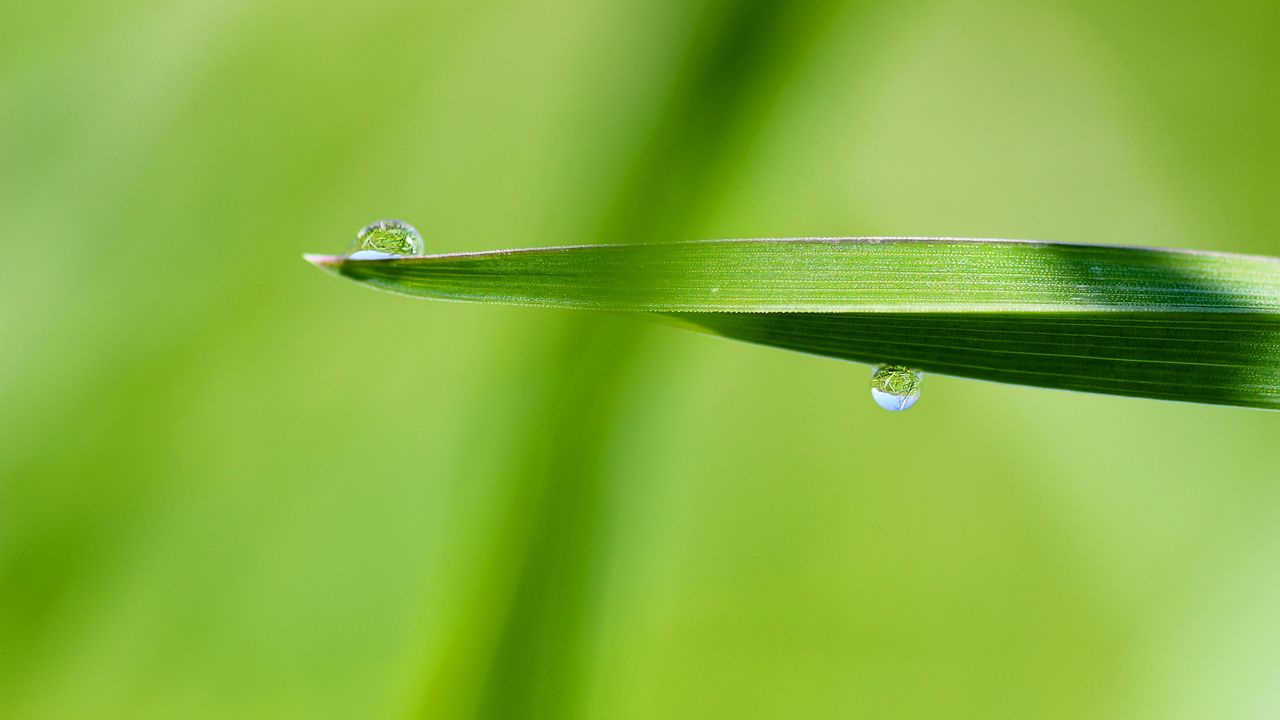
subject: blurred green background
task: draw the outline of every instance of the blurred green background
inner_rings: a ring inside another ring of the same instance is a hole
[[[837,2],[501,0],[445,3],[208,0],[92,2],[5,3],[0,24],[0,716],[7,718],[938,718],[1254,718],[1280,713],[1280,414],[1066,393],[931,377],[915,410],[891,416],[868,399],[867,368],[588,313],[418,302],[337,281],[303,262],[300,253],[343,250],[363,223],[389,215],[416,223],[433,252],[593,242],[796,235],[939,234],[1174,246],[1280,255],[1280,12],[1274,2]]]

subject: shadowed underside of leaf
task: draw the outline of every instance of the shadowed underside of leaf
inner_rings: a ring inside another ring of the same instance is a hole
[[[1195,252],[997,240],[853,238],[710,241],[649,245],[568,247],[362,261],[311,255],[311,261],[360,282],[398,293],[440,299],[659,314],[691,327],[735,339],[855,361],[902,363],[937,373],[1027,385],[1142,397],[1280,409],[1280,261],[1269,258]]]
[[[693,326],[731,338],[861,362],[896,362],[936,373],[1018,384],[1141,397],[1260,407],[1280,407],[1280,317],[1252,318],[1234,313],[1190,319],[1179,313],[983,314],[915,313],[778,314],[756,315],[698,313],[679,316]]]

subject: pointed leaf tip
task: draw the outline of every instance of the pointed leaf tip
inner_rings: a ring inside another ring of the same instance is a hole
[[[340,266],[344,260],[343,256],[334,255],[312,254],[303,254],[304,259],[322,269],[333,270]]]

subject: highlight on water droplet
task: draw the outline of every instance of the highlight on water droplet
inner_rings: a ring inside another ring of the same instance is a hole
[[[384,259],[407,256],[423,255],[425,246],[421,234],[409,223],[394,219],[383,219],[370,224],[360,230],[348,255],[349,259]]]
[[[923,373],[918,370],[895,364],[883,364],[873,367],[871,377],[871,394],[876,403],[884,409],[897,412],[910,408],[917,402],[920,396]]]

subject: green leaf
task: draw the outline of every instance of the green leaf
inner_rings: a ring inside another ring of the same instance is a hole
[[[438,299],[659,314],[686,326],[745,341],[867,363],[892,362],[944,374],[1027,385],[1154,398],[1269,408],[1280,408],[1280,259],[1216,253],[1019,241],[922,238],[732,240],[643,245],[606,245],[485,252],[384,260],[351,260],[334,256],[308,256],[314,263],[361,283],[403,294]]]

